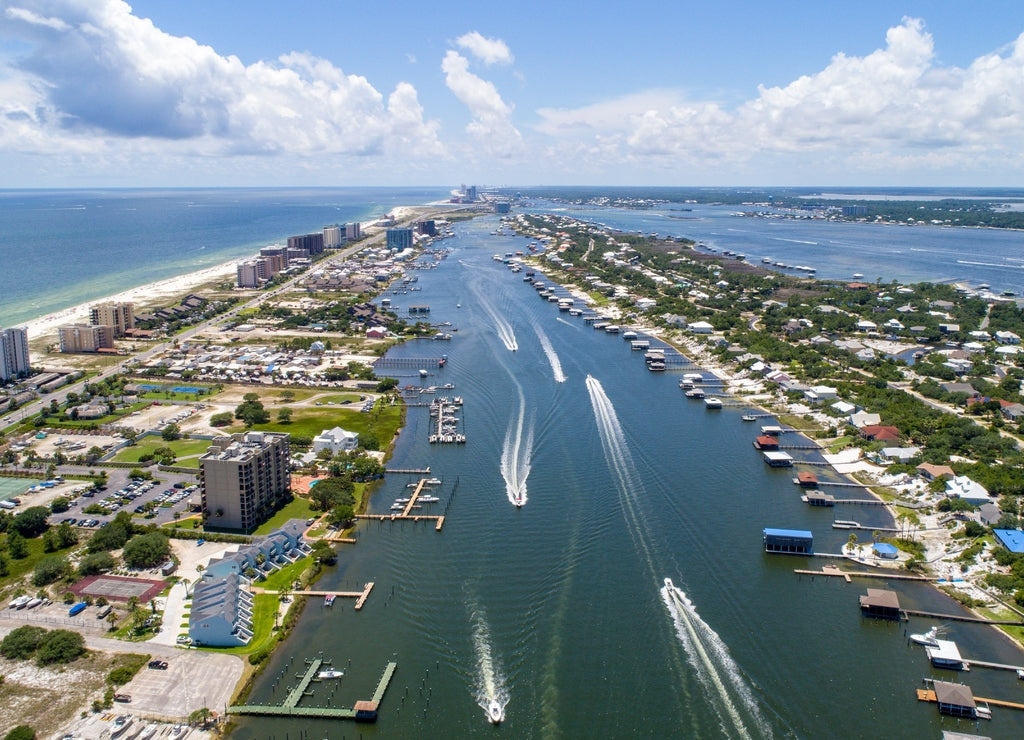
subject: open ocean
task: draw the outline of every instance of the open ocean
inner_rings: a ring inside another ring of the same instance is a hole
[[[50,313],[156,281],[171,278],[257,253],[262,246],[283,242],[290,236],[318,231],[328,224],[372,220],[399,206],[419,205],[448,198],[449,188],[399,188],[58,190],[0,191],[0,264],[4,265],[4,286],[0,296],[0,327],[14,326]]]

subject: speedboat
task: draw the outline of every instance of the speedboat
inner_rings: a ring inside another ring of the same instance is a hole
[[[938,640],[937,636],[939,628],[933,625],[926,633],[912,634],[908,638],[915,643],[928,647],[938,647]]]
[[[318,672],[317,677],[319,679],[339,679],[343,677],[344,673],[340,671],[332,669],[326,669]]]
[[[492,699],[488,705],[487,709],[488,719],[491,724],[500,724],[504,719],[504,710],[501,704],[496,699]]]

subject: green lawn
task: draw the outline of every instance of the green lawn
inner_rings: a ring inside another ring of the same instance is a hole
[[[324,403],[332,402],[335,404],[348,405],[344,402],[354,403],[358,403],[362,394],[356,393],[347,393],[343,394],[335,394],[318,399]]]
[[[269,590],[290,590],[295,580],[299,580],[303,572],[312,565],[311,558],[307,556],[302,558],[295,562],[281,568],[268,575],[265,581],[256,585]]]
[[[310,506],[309,500],[301,497],[295,497],[292,501],[259,526],[253,534],[257,536],[265,535],[282,526],[291,519],[300,519],[305,520],[315,515]]]
[[[153,454],[156,449],[163,447],[170,447],[176,453],[176,462],[191,458],[197,458],[206,452],[210,444],[210,440],[201,440],[181,439],[166,443],[161,437],[146,436],[136,445],[123,448],[114,458],[114,462],[138,462],[141,456]]]
[[[255,653],[271,645],[276,638],[276,634],[273,629],[275,622],[274,616],[278,606],[278,596],[273,594],[254,594],[253,633],[253,637],[247,645],[228,648],[199,648],[207,649],[212,652],[241,655]]]
[[[401,422],[402,407],[396,404],[379,406],[369,413],[362,413],[356,406],[350,405],[308,408],[292,408],[292,421],[288,423],[278,422],[276,418],[277,405],[266,406],[272,417],[269,423],[252,427],[256,430],[288,433],[295,436],[312,438],[318,435],[324,430],[338,426],[361,435],[372,430],[382,445],[389,444]],[[244,431],[244,426],[237,422],[231,426],[223,428],[225,434]]]

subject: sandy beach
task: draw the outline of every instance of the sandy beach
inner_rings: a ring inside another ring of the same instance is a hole
[[[89,322],[89,308],[93,305],[110,302],[130,302],[140,306],[160,304],[185,295],[199,286],[215,281],[229,279],[234,281],[237,264],[247,258],[237,258],[202,270],[146,284],[111,295],[94,299],[32,320],[23,324],[27,328],[30,341],[49,335],[55,335],[61,325]],[[393,208],[390,213],[396,223],[421,215],[435,205],[420,206],[402,206]],[[372,235],[383,229],[374,225],[376,221],[360,223],[364,234]]]
[[[30,340],[56,333],[58,326],[76,323],[88,323],[90,306],[100,303],[111,302],[130,302],[140,305],[149,304],[184,295],[196,287],[215,280],[229,278],[234,279],[238,259],[191,273],[143,285],[109,296],[93,300],[35,319],[23,325],[27,327]]]

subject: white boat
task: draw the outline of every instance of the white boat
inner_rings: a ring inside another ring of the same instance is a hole
[[[118,738],[124,735],[132,725],[133,721],[131,717],[122,715],[116,718],[110,732],[110,738]]]
[[[343,677],[344,673],[340,671],[332,669],[326,669],[318,672],[317,677],[319,679],[339,679]]]
[[[492,699],[488,705],[487,709],[488,719],[491,724],[500,724],[504,719],[504,710],[501,704],[496,699]]]
[[[933,625],[927,632],[918,634],[911,634],[909,637],[910,640],[917,644],[925,646],[937,647],[938,645],[937,636],[939,628]]]
[[[1024,669],[1017,669],[1016,674],[1017,674],[1017,678],[1021,680],[1024,680]]]
[[[429,478],[424,481],[424,485],[440,485],[442,481],[437,478]],[[461,398],[457,397],[456,402],[461,404]]]
[[[396,502],[390,507],[391,511],[400,511],[404,509],[405,505]]]
[[[144,727],[137,737],[137,740],[150,740],[150,738],[154,737],[159,727],[156,723],[150,723]]]
[[[439,497],[431,495],[420,495],[417,500],[421,503],[435,503],[440,501]]]
[[[426,369],[420,369],[419,372],[420,377],[423,378],[427,377],[429,373]]]
[[[187,733],[189,729],[188,725],[179,724],[173,726],[169,735],[170,740],[181,740]]]
[[[748,422],[755,421],[757,417],[755,415],[747,414],[746,414],[741,417],[742,421]]]

